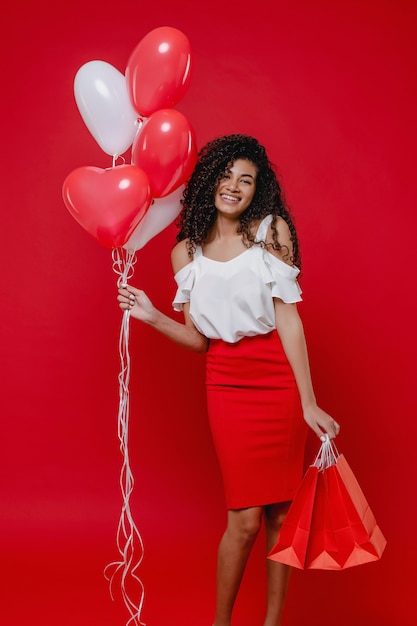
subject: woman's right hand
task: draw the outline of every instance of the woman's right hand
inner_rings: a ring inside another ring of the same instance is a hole
[[[180,323],[172,319],[158,310],[154,306],[147,296],[144,291],[130,286],[130,285],[123,284],[119,287],[117,300],[118,299],[120,308],[124,311],[129,311],[132,316],[137,319],[148,324],[179,345],[195,352],[206,353],[208,346],[208,339],[198,331],[191,320],[189,314],[189,303],[184,304],[184,311],[185,323]]]
[[[156,310],[152,303],[144,291],[128,285],[124,284],[118,288],[118,299],[120,308],[124,311],[130,311],[131,316],[146,323],[151,323],[155,316]]]

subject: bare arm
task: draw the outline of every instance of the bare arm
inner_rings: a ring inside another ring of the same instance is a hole
[[[144,291],[128,285],[119,288],[118,299],[121,310],[129,310],[132,317],[141,321],[151,326],[171,340],[185,348],[193,351],[203,353],[207,351],[208,343],[208,339],[196,329],[189,315],[189,303],[184,304],[184,323],[178,322],[169,317],[156,309]],[[174,248],[172,255],[172,261],[174,272],[175,273],[183,266],[190,261],[186,252],[185,246],[182,242]]]
[[[312,383],[308,355],[303,326],[297,308],[296,304],[287,304],[278,299],[274,299],[276,326],[283,345],[284,350],[294,373],[301,400],[304,418],[307,423],[320,438],[326,432],[332,439],[339,433],[340,427],[331,416],[318,407],[315,396]]]
[[[312,383],[307,348],[302,321],[298,313],[297,304],[288,304],[275,297],[274,302],[276,327],[285,352],[294,374],[299,392],[305,421],[320,438],[326,432],[332,439],[339,433],[340,427],[331,416],[318,407],[315,396]],[[282,249],[278,251],[269,246],[267,251],[291,265],[292,249],[292,242],[288,225],[281,217],[277,221],[278,236]],[[267,243],[273,243],[271,227],[267,235]]]

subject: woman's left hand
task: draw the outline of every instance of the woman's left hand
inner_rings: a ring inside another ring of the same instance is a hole
[[[340,432],[340,426],[331,416],[314,404],[304,408],[304,418],[306,422],[319,438],[326,434],[333,440]]]

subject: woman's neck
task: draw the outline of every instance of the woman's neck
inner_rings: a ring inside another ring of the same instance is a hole
[[[237,237],[241,237],[238,231],[240,224],[239,219],[225,216],[218,214],[214,224],[210,232],[209,237],[209,241],[222,240],[227,240],[232,239]]]
[[[206,241],[203,246],[204,256],[217,261],[228,261],[244,252],[247,248],[243,242],[241,234],[237,232],[240,223],[238,219],[228,218],[219,215],[216,220]]]

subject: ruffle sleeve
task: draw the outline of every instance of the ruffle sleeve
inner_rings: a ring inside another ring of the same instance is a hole
[[[294,303],[302,300],[301,295],[302,291],[297,280],[300,271],[297,267],[289,265],[276,257],[264,249],[263,252],[263,265],[262,269],[265,282],[271,289],[272,296],[280,299],[287,303]]]
[[[175,274],[174,278],[177,284],[178,288],[172,303],[173,309],[176,311],[182,311],[184,303],[190,302],[190,293],[193,287],[195,280],[195,269],[194,262],[190,262],[182,268]]]

